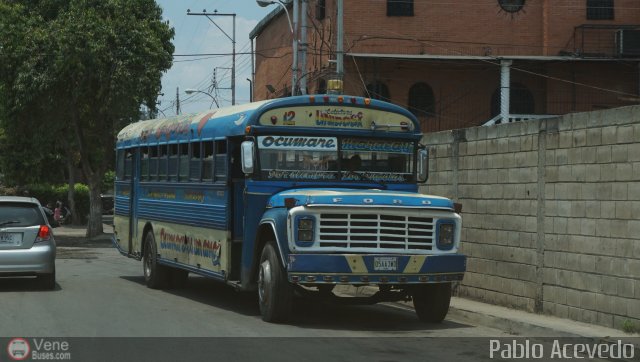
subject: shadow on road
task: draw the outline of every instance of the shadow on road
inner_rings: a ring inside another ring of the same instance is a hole
[[[470,327],[472,326],[447,320],[438,324],[429,324],[420,322],[413,310],[397,307],[392,304],[362,305],[342,305],[300,297],[295,297],[292,316],[287,324],[302,328],[335,330],[401,332],[420,330],[421,331],[433,331],[435,336],[438,331]],[[212,307],[226,310],[248,316],[260,317],[260,313],[255,292],[237,292],[232,288],[221,283],[199,276],[190,275],[186,287],[182,289],[167,289],[163,292],[189,299]],[[146,288],[143,276],[121,276],[122,279],[138,284]]]
[[[257,298],[254,293],[236,292],[233,288],[213,280],[198,276],[190,275],[186,286],[181,289],[165,289],[164,292],[190,299],[191,300],[214,307],[249,316],[260,316],[257,304]],[[147,288],[143,276],[121,276],[122,279],[138,284],[142,287]]]
[[[0,280],[0,293],[5,292],[55,292],[63,290],[62,289],[58,282],[53,290],[43,289],[35,277],[2,277]]]
[[[57,247],[70,247],[93,248],[113,248],[113,245],[110,239],[106,239],[104,236],[99,239],[88,239],[84,237],[66,236],[63,237],[57,236],[55,238]]]

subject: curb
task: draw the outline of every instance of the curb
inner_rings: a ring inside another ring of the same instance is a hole
[[[510,333],[516,336],[522,335],[539,337],[584,338],[595,340],[604,343],[621,339],[635,339],[636,349],[640,348],[640,339],[638,334],[632,335],[627,335],[619,331],[606,328],[605,331],[616,332],[609,335],[597,335],[595,330],[603,327],[541,314],[540,315],[501,306],[494,306],[474,300],[458,297],[453,297],[447,318],[473,325],[480,325],[497,329]],[[520,314],[529,318],[541,318],[540,324],[516,318],[511,318],[455,304],[470,303],[498,309],[490,312],[509,314]],[[374,294],[379,289],[373,286],[366,286],[355,289],[346,287],[338,291],[342,294],[353,296],[366,296]],[[412,302],[400,302],[384,302],[404,309],[413,310]],[[549,323],[560,323],[569,327],[563,328],[555,328]],[[586,330],[593,327],[595,333],[590,333]],[[637,354],[640,356],[640,349]],[[558,320],[549,320],[553,318]]]

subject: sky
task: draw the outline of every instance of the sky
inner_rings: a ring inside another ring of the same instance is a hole
[[[224,88],[231,88],[232,41],[205,16],[187,15],[188,8],[192,13],[211,12],[236,13],[236,105],[249,102],[250,91],[251,65],[249,34],[257,24],[262,19],[271,11],[275,9],[276,5],[262,8],[253,0],[156,0],[163,10],[163,17],[175,30],[174,44],[175,48],[173,66],[162,77],[162,95],[158,96],[160,115],[169,117],[176,114],[176,91],[179,87],[181,114],[199,112],[216,107],[210,96],[200,93],[186,94],[185,89],[195,89],[209,93],[216,97],[221,107],[231,105],[232,91]],[[212,16],[211,19],[232,38],[233,32],[232,16]],[[211,87],[214,74],[214,68],[219,89],[212,91]],[[190,54],[222,54],[229,54],[222,56],[180,56]]]

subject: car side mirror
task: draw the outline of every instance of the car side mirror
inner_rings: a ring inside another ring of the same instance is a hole
[[[255,156],[254,141],[244,141],[241,145],[241,160],[242,170],[245,175],[249,175],[254,172]]]
[[[424,183],[428,180],[429,158],[429,154],[428,149],[424,148],[418,150],[417,171],[417,178],[418,182]]]

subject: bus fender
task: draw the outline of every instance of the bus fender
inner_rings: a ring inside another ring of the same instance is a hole
[[[268,231],[275,237],[275,241],[279,252],[279,256],[283,266],[286,270],[289,251],[288,252],[287,224],[287,219],[288,211],[285,209],[278,208],[276,209],[270,209],[264,214],[259,223],[258,232],[256,236],[256,242],[254,246],[254,261],[252,269],[252,276],[257,269],[257,264],[261,254],[262,250],[270,235],[265,232]]]

